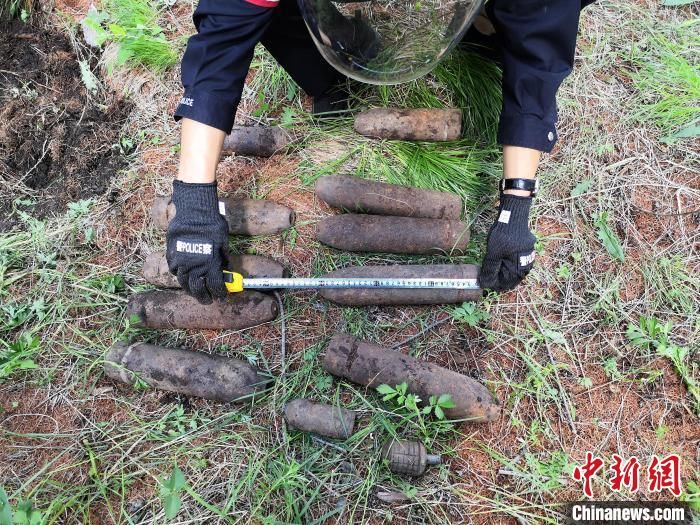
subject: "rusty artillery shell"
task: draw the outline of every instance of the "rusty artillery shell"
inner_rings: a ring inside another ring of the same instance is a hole
[[[294,225],[295,219],[295,214],[293,210],[285,206],[270,201],[253,199],[219,198],[219,204],[220,210],[226,218],[230,235],[263,235],[280,233]],[[154,223],[159,229],[166,229],[170,221],[175,217],[176,211],[170,196],[157,196],[151,209],[151,216]]]
[[[382,453],[382,458],[388,461],[388,466],[391,471],[398,474],[403,474],[413,476],[419,476],[424,473],[427,465],[435,465],[440,464],[442,458],[438,455],[428,454],[423,443],[417,441],[413,441],[392,439],[383,446]]]
[[[433,219],[371,215],[344,214],[325,218],[317,225],[317,238],[320,242],[340,250],[360,252],[376,252],[410,254],[460,254],[465,251],[469,242],[469,227],[467,223],[454,220]]]
[[[383,139],[393,139],[413,141],[450,141],[459,139],[461,135],[461,125],[462,115],[460,109],[427,109],[374,108],[360,113],[355,118],[354,128],[357,133],[371,137]]]
[[[327,372],[365,386],[375,387],[381,384],[396,385],[406,382],[409,392],[417,394],[425,403],[431,397],[449,393],[456,407],[443,410],[447,416],[453,419],[466,419],[476,422],[494,421],[500,415],[500,408],[493,399],[487,388],[473,379],[431,363],[420,361],[415,358],[386,348],[361,341],[348,334],[338,333],[331,339],[324,358],[323,367]]]
[[[478,301],[482,295],[482,289],[373,289],[320,289],[321,296],[338,304],[353,306],[380,305],[416,305],[461,303],[467,301]],[[431,278],[476,279],[479,273],[479,266],[466,264],[462,265],[400,265],[378,266],[353,266],[334,271],[322,277],[345,278]]]
[[[339,407],[310,401],[306,399],[295,399],[285,405],[285,419],[290,426],[296,429],[338,439],[347,439],[353,432],[356,414],[352,411]]]
[[[123,343],[115,343],[107,354],[104,366],[105,374],[112,379],[133,385],[138,378],[154,388],[224,402],[242,401],[256,392],[262,390],[272,379],[260,374],[258,370],[246,362],[222,356],[187,350],[169,348],[142,343],[129,344]]]
[[[227,266],[229,270],[241,273],[244,277],[263,278],[280,278],[289,276],[287,269],[279,263],[266,257],[251,255],[230,255]],[[176,276],[170,273],[166,259],[165,252],[155,252],[148,255],[143,265],[143,276],[146,281],[156,286],[164,288],[180,288]]]
[[[222,154],[230,154],[234,153],[238,155],[250,156],[269,157],[284,150],[292,141],[292,135],[287,131],[278,127],[254,126],[234,126],[230,134],[225,137]]]
[[[225,299],[215,299],[212,304],[204,305],[181,290],[150,290],[132,295],[129,299],[126,312],[128,316],[137,316],[139,325],[146,328],[163,329],[192,329],[237,330],[248,328],[275,319],[278,314],[278,304],[272,297],[258,292],[248,291],[229,294]]]
[[[446,219],[459,219],[462,211],[462,204],[461,199],[458,195],[450,193],[371,181],[354,176],[324,176],[316,180],[315,187],[316,196],[331,206],[352,212],[382,215]]]

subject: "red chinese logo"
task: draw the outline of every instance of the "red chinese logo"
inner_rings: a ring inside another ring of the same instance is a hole
[[[672,454],[663,459],[653,456],[646,471],[647,475],[648,491],[653,492],[660,492],[667,489],[676,497],[680,496],[682,489],[680,477],[680,459],[678,455]],[[613,474],[609,481],[609,485],[612,491],[618,492],[627,487],[631,494],[637,492],[640,487],[640,463],[635,456],[626,461],[620,456],[614,453],[610,470]],[[593,498],[592,479],[605,464],[602,458],[593,456],[592,452],[586,452],[586,462],[581,466],[576,466],[573,471],[573,478],[577,481],[583,481],[583,493],[589,498]]]
[[[650,466],[648,468],[648,488],[650,492],[659,492],[667,488],[674,496],[678,497],[681,493],[680,470],[680,459],[678,455],[672,454],[660,461],[657,456],[653,456]]]
[[[620,455],[614,454],[613,457],[614,463],[611,467],[614,476],[610,479],[610,486],[613,491],[620,492],[623,486],[627,488],[632,493],[638,492],[639,486],[639,470],[640,466],[636,457],[631,457],[626,463]]]
[[[590,498],[593,496],[591,485],[591,479],[603,466],[603,460],[598,457],[594,457],[591,452],[587,452],[586,457],[586,462],[582,467],[576,466],[573,472],[574,479],[578,481],[583,481],[584,486],[583,487],[584,494]]]

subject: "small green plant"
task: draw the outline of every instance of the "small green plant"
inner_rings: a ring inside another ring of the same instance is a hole
[[[655,433],[659,441],[663,440],[669,431],[670,429],[668,426],[664,425],[660,425],[655,429]]]
[[[0,525],[12,525],[12,511],[7,494],[2,486],[0,486]]]
[[[187,414],[182,404],[179,404],[155,424],[158,437],[169,439],[176,438],[191,431],[195,431],[199,428],[201,424],[208,422],[208,419],[202,417],[199,413]]]
[[[16,525],[40,525],[43,520],[43,512],[34,508],[32,502],[28,501],[21,501],[16,506],[13,519],[13,523]]]
[[[439,396],[430,396],[427,403],[420,409],[418,405],[423,401],[417,395],[407,392],[407,383],[404,382],[394,387],[384,384],[378,386],[377,391],[382,394],[384,402],[393,400],[395,406],[400,409],[405,409],[409,412],[425,416],[432,414],[439,420],[443,420],[446,418],[444,410],[454,408],[456,405],[449,394],[443,394]]]
[[[119,48],[114,65],[120,66],[129,63],[142,65],[158,71],[164,70],[177,62],[179,56],[178,52],[164,34],[162,29],[156,22],[158,14],[158,8],[152,0],[107,0],[104,4],[104,11],[91,10],[85,22],[96,34],[96,42],[99,46],[108,41],[117,43]]]
[[[571,277],[571,268],[566,264],[560,264],[557,269],[557,276],[561,279],[567,279]]]
[[[687,482],[685,492],[680,495],[680,500],[687,503],[694,512],[700,512],[700,486],[695,480],[691,480]]]
[[[19,18],[25,23],[31,15],[32,10],[33,0],[2,0],[0,3],[0,20],[10,18]]]
[[[593,183],[593,179],[588,178],[581,181],[572,189],[570,193],[571,197],[577,197],[582,195],[589,191]]]
[[[12,507],[9,501],[7,494],[1,485],[0,488],[0,525],[40,525],[43,521],[43,512],[34,508],[32,501],[19,501],[14,509]]]
[[[697,20],[686,23],[682,23],[662,31],[649,31],[650,37],[643,45],[634,45],[631,50],[630,62],[636,67],[630,74],[639,95],[637,108],[633,115],[638,121],[653,121],[666,136],[661,139],[667,142],[700,136],[700,106],[697,102],[700,98],[700,70],[696,59],[699,40],[697,36]]]
[[[627,336],[629,341],[635,346],[649,350],[656,349],[659,344],[667,345],[669,335],[672,329],[672,322],[661,323],[654,318],[650,318],[640,317],[638,325],[630,323],[627,328]]]
[[[383,401],[389,401],[393,400],[394,405],[398,408],[405,408],[411,411],[417,410],[417,404],[421,401],[419,397],[413,394],[407,392],[408,384],[404,382],[394,387],[392,387],[386,384],[382,384],[377,387],[378,392],[383,395]]]
[[[625,376],[619,371],[617,361],[614,357],[609,357],[604,361],[603,368],[606,375],[613,381],[620,381]]]
[[[640,317],[638,324],[630,323],[627,328],[627,337],[631,344],[649,351],[655,351],[657,355],[665,357],[669,359],[685,384],[692,398],[696,413],[700,414],[700,386],[695,377],[695,367],[689,363],[689,352],[688,348],[677,345],[671,341],[670,336],[673,326],[671,321],[662,323],[653,318]]]
[[[160,493],[166,518],[170,520],[175,518],[181,508],[182,502],[180,494],[186,488],[186,482],[183,472],[176,466],[175,466],[168,480],[161,480],[161,488]]]
[[[458,322],[464,323],[471,327],[476,327],[480,322],[490,320],[490,314],[486,311],[480,309],[476,303],[466,302],[461,305],[452,309],[451,314]]]
[[[610,226],[608,222],[608,212],[601,212],[594,215],[594,223],[597,229],[598,238],[606,249],[613,259],[624,262],[625,258],[624,251],[619,239]]]
[[[316,388],[320,391],[327,391],[332,385],[333,380],[331,376],[327,374],[323,374],[316,378]]]
[[[23,333],[16,342],[9,344],[1,340],[0,343],[6,346],[6,350],[0,350],[0,383],[4,379],[10,377],[15,371],[33,369],[38,368],[32,357],[39,351],[40,339],[27,333]]]
[[[85,216],[90,212],[91,208],[94,203],[94,199],[83,199],[78,201],[69,203],[68,206],[68,217],[73,220],[79,219]]]
[[[589,389],[592,387],[593,383],[592,379],[584,376],[585,377],[580,377],[578,380],[578,384],[587,389]]]

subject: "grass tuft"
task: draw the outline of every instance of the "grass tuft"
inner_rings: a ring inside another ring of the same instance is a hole
[[[141,65],[156,71],[162,71],[178,62],[180,55],[179,47],[168,40],[162,29],[157,23],[159,9],[156,3],[151,0],[108,0],[104,5],[103,12],[91,11],[85,22],[96,32],[98,45],[110,41],[117,43],[119,47],[116,59],[113,65],[120,66],[127,64]]]
[[[651,32],[649,40],[632,48],[631,60],[636,69],[630,74],[639,95],[639,108],[632,114],[640,121],[653,121],[667,137],[699,122],[700,121],[700,38],[700,19],[680,24],[664,32]]]

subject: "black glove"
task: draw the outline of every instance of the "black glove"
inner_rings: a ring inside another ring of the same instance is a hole
[[[223,264],[228,246],[228,225],[224,217],[220,214],[216,183],[186,183],[176,180],[173,184],[173,195],[172,200],[176,209],[176,215],[169,225],[166,236],[167,248],[166,256],[170,272],[177,276],[178,281],[185,291],[203,304],[212,303],[212,297],[223,298],[228,294],[223,279]]]
[[[522,281],[532,268],[535,256],[534,245],[537,238],[529,231],[528,219],[532,198],[501,194],[498,216],[490,230],[487,239],[487,249],[479,278],[479,283],[482,288],[497,291],[504,291],[512,289]]]

